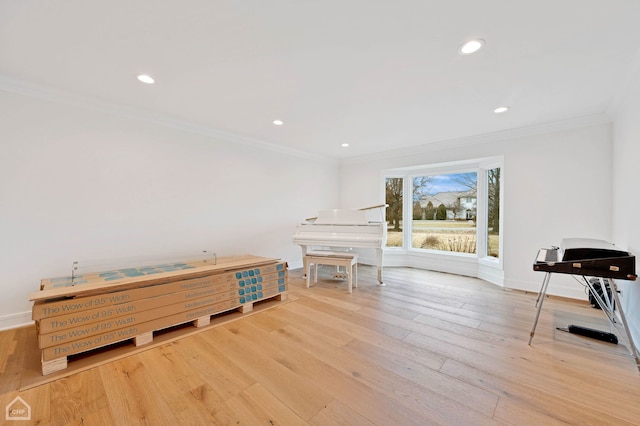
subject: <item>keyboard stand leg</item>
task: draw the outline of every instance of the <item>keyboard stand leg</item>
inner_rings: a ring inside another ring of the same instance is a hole
[[[608,293],[606,290],[607,283],[611,289],[611,282],[612,280],[604,278],[598,278],[601,291],[603,292],[603,297],[600,297],[594,286],[588,278],[589,277],[582,276],[583,280],[588,288],[590,293],[609,321],[611,325],[612,330],[614,330],[616,326],[616,322],[615,317],[613,300],[609,299]]]
[[[540,314],[544,299],[551,276],[551,272],[547,272],[545,275],[542,286],[541,285],[541,290],[536,301],[537,309],[536,315],[532,327],[528,344],[531,345],[532,340],[534,336]]]
[[[539,302],[540,302],[541,296],[545,287],[545,285],[547,282],[547,276],[551,274],[548,271],[545,275],[545,280],[544,278],[539,292],[534,306],[537,307]],[[545,291],[546,293],[546,290]]]
[[[622,322],[623,327],[625,331],[630,347],[631,353],[634,358],[637,367],[640,373],[640,357],[637,350],[628,327],[628,323],[618,296],[616,283],[614,279],[609,279],[611,290],[615,304],[615,308],[619,311]]]

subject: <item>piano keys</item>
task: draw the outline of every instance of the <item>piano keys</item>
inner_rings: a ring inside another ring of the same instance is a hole
[[[386,243],[387,231],[386,223],[381,213],[379,221],[370,221],[367,215],[367,210],[382,209],[387,205],[379,205],[362,209],[343,209],[321,210],[317,217],[307,219],[298,225],[293,239],[294,243],[301,247],[303,258],[311,248],[325,247],[332,248],[370,248],[375,250],[379,285],[383,285],[382,272],[383,248]]]
[[[537,311],[530,334],[529,345],[531,345],[550,279],[553,273],[568,274],[582,277],[584,284],[607,317],[613,329],[620,324],[615,312],[619,314],[621,325],[628,339],[631,353],[640,372],[640,356],[630,333],[625,314],[619,298],[615,279],[636,280],[635,256],[628,252],[621,250],[611,243],[602,240],[581,238],[568,238],[562,240],[560,246],[547,249],[540,249],[533,264],[533,270],[546,272],[536,303]],[[599,288],[603,289],[610,288],[610,295],[605,292],[600,296],[594,286],[593,280],[599,283]]]

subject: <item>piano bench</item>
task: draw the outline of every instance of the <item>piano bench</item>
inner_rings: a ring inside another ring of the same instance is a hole
[[[306,277],[306,287],[310,288],[310,275],[311,265],[314,265],[314,283],[317,283],[318,267],[320,265],[334,265],[338,267],[344,267],[348,277],[348,289],[349,293],[352,293],[352,287],[357,287],[357,265],[358,255],[353,253],[343,252],[332,252],[328,251],[324,252],[317,251],[313,251],[304,256],[303,260],[304,270]]]

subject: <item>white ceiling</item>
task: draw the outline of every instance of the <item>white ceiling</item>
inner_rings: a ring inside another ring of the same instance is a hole
[[[7,89],[7,82],[117,108],[133,113],[240,136],[306,152],[345,158],[575,118],[606,113],[619,97],[636,66],[640,36],[640,0],[323,0],[64,0],[0,0],[0,74]],[[485,48],[473,55],[461,56],[456,51],[465,40],[478,37],[486,40]],[[156,78],[156,85],[144,85],[135,78],[145,72]],[[512,110],[502,115],[493,114],[494,107],[508,105]],[[273,126],[273,119],[283,119],[285,126]]]

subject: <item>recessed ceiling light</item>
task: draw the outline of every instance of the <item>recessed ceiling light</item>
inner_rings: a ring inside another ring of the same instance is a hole
[[[494,113],[499,114],[503,113],[509,110],[509,107],[507,106],[501,106],[503,107],[499,107],[495,109],[494,108]]]
[[[471,40],[463,44],[459,49],[459,53],[463,55],[468,55],[473,53],[477,51],[481,48],[482,48],[485,42],[481,39],[474,39],[476,40]]]
[[[274,119],[273,124],[277,126],[281,126],[285,123],[281,120],[275,120]]]
[[[342,142],[341,147],[346,147],[344,148],[349,147],[349,144],[347,143],[343,143]]]
[[[156,81],[153,78],[148,75],[144,74],[142,74],[137,76],[138,80],[144,83],[148,84],[152,84]]]

